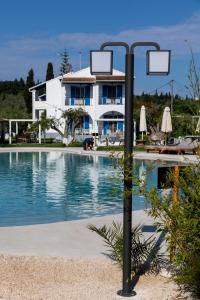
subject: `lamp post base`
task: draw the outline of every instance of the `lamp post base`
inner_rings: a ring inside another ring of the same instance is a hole
[[[124,290],[119,290],[118,292],[117,290],[117,295],[123,297],[133,297],[137,294],[136,293],[135,291],[127,292],[122,291]]]

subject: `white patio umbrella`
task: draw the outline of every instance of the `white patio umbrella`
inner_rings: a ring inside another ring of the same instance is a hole
[[[173,132],[172,131],[172,123],[171,118],[170,109],[169,107],[165,107],[162,120],[161,131],[165,133]]]
[[[140,120],[139,127],[139,131],[142,132],[142,141],[143,139],[143,132],[146,132],[147,130],[146,117],[145,106],[143,105],[141,106],[140,115]]]
[[[200,130],[200,117],[199,117],[196,128],[196,132],[198,132],[199,134]]]
[[[165,107],[163,114],[161,129],[161,131],[167,134],[167,133],[172,132],[172,122],[171,118],[170,109],[169,107]]]

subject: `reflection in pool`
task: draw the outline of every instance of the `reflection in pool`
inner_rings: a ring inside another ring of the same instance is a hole
[[[116,171],[113,167],[112,161],[108,157],[88,156],[84,156],[51,151],[53,152],[30,152],[26,153],[20,152],[0,153],[0,226],[9,226],[31,224],[39,224],[59,221],[79,219],[118,213],[122,213],[122,191],[123,185],[121,180],[112,179],[116,176]],[[157,186],[157,171],[155,167],[146,175],[148,186]],[[145,198],[141,196],[134,196],[133,205],[133,210],[146,208]],[[143,161],[137,161],[136,166],[136,171],[143,179],[148,162]]]

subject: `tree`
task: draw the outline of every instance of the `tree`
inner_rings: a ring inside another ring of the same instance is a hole
[[[75,131],[82,121],[84,114],[85,116],[85,112],[82,108],[78,108],[76,109],[71,109],[64,111],[60,119],[52,118],[46,118],[45,114],[44,116],[43,114],[42,117],[40,121],[38,121],[38,125],[40,123],[43,130],[51,128],[52,129],[59,133],[59,135],[63,138],[63,142],[64,144],[68,144],[74,140],[75,138]],[[61,129],[63,122],[64,119],[64,131]]]
[[[34,72],[32,68],[31,68],[28,73],[28,75],[26,81],[25,89],[24,94],[24,98],[27,109],[27,112],[30,113],[32,112],[32,96],[30,92],[29,93],[29,88],[33,87],[35,85],[34,78]]]
[[[43,132],[44,140],[44,144],[46,141],[46,130],[50,129],[51,128],[51,124],[52,122],[51,118],[46,118],[46,112],[43,112],[41,115],[40,120],[38,120],[35,122],[31,124],[30,131],[36,134],[38,134],[39,130],[39,124],[41,127],[41,132]]]
[[[185,86],[189,93],[192,99],[197,101],[198,105],[197,111],[194,112],[194,114],[198,115],[200,110],[200,74],[195,58],[192,48],[190,44],[187,40],[184,41],[187,43],[191,56],[189,67],[188,78],[188,85]]]
[[[60,53],[61,61],[60,70],[60,74],[63,75],[68,73],[72,71],[72,66],[69,62],[69,57],[68,53],[66,49],[64,49],[63,53]]]
[[[188,79],[189,83],[186,87],[190,94],[192,98],[192,99],[197,100],[200,98],[200,75],[198,71],[197,72],[197,67],[193,51],[190,45],[188,44],[189,49],[190,51],[191,57],[189,67]]]
[[[19,93],[17,95],[11,94],[0,94],[0,118],[16,118],[20,119],[27,118],[30,116],[27,113],[25,102],[23,97],[24,96]]]
[[[175,280],[182,285],[182,287],[195,293],[198,300],[200,296],[200,262],[199,258],[200,252],[200,171],[200,160],[196,164],[192,164],[187,166],[180,170],[179,176],[173,172],[169,173],[167,177],[170,186],[170,182],[175,186],[177,191],[176,198],[174,198],[174,193],[169,193],[168,195],[164,195],[154,188],[147,192],[147,198],[151,205],[149,213],[156,221],[158,228],[166,233],[166,239],[167,239],[170,252],[171,262]]]
[[[82,120],[84,115],[85,115],[85,111],[81,108],[76,108],[78,109],[70,109],[63,112],[62,117],[64,118],[65,122],[64,134],[64,138],[72,137],[72,140],[76,139],[75,138],[75,131],[76,129],[80,124]]]
[[[16,94],[24,92],[25,84],[22,78],[19,80],[15,79],[14,81],[0,81],[0,94],[2,93],[7,94],[11,94],[18,95]]]
[[[47,66],[46,75],[46,81],[53,79],[54,77],[53,65],[50,61]]]

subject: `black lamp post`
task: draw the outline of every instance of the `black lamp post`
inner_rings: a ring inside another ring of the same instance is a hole
[[[134,90],[134,51],[136,47],[147,46],[156,48],[152,50],[147,51],[147,75],[168,75],[170,67],[170,50],[160,50],[159,44],[152,42],[135,42],[129,47],[128,43],[120,42],[106,42],[101,45],[100,51],[90,51],[90,66],[91,74],[97,75],[102,74],[112,74],[113,59],[113,55],[112,51],[104,51],[105,47],[110,46],[120,46],[125,47],[126,51],[125,74],[125,122],[124,169],[124,194],[123,217],[123,284],[122,289],[117,294],[126,297],[130,297],[136,294],[131,287],[131,263],[132,241],[132,183],[133,161],[133,112]]]

